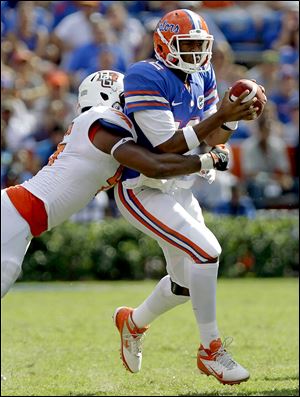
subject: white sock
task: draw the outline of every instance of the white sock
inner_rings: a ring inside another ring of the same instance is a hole
[[[160,280],[153,291],[144,302],[140,305],[133,311],[132,318],[134,322],[138,328],[142,328],[149,324],[160,315],[178,305],[186,302],[191,298],[188,296],[181,296],[173,294],[171,290],[171,284],[170,277],[171,276],[167,275]]]
[[[208,263],[204,264],[196,263],[192,263],[190,269],[190,293],[193,309],[199,329],[200,337],[201,341],[205,348],[208,348],[211,341],[218,338],[219,336],[216,319],[216,290],[218,267],[218,263]]]

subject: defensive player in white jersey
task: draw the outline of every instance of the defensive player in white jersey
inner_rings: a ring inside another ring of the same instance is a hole
[[[23,260],[32,238],[60,224],[86,205],[98,192],[111,188],[119,179],[122,173],[123,164],[136,170],[151,178],[163,178],[217,168],[226,169],[228,161],[228,151],[218,146],[205,155],[184,156],[175,154],[156,154],[135,144],[136,134],[131,121],[122,112],[124,97],[123,74],[107,70],[93,73],[82,82],[79,88],[78,102],[81,114],[73,120],[57,150],[49,159],[48,164],[29,180],[19,185],[1,190],[1,298],[5,295],[20,274]],[[245,113],[244,106],[240,103],[232,104],[227,98],[219,117],[228,117],[232,112]]]
[[[150,178],[162,178],[209,169],[204,161],[205,156],[185,156],[174,154],[155,154],[146,149],[135,144],[136,134],[131,121],[122,113],[123,91],[123,74],[107,70],[93,73],[82,82],[79,88],[78,102],[81,113],[70,125],[56,151],[49,159],[48,163],[34,176],[20,185],[1,190],[1,298],[5,295],[20,273],[23,259],[32,238],[60,224],[82,208],[98,193],[114,186],[121,177],[123,167],[119,163],[133,168]],[[212,160],[212,168],[226,168],[228,160],[228,151],[216,146],[208,155]]]
[[[136,227],[157,240],[165,255],[168,275],[160,281],[153,292],[141,305],[134,309],[124,306],[117,308],[113,317],[121,338],[121,357],[126,368],[132,372],[138,372],[141,368],[142,357],[141,338],[150,323],[160,315],[175,306],[191,299],[200,335],[200,346],[198,350],[197,363],[199,370],[208,375],[212,375],[225,384],[236,384],[249,379],[249,372],[236,362],[225,349],[219,335],[216,318],[216,284],[221,247],[212,232],[206,227],[199,204],[191,192],[189,178],[157,182],[139,175],[132,170],[125,170],[122,179],[115,188],[116,201],[119,209],[123,216]],[[242,119],[251,120],[256,118],[255,98],[245,104],[246,113],[238,115],[232,113],[232,117],[225,122],[219,118],[217,108],[218,96],[215,76],[211,63],[213,37],[209,33],[205,22],[197,13],[182,9],[169,12],[160,20],[154,33],[154,48],[157,60],[149,60],[136,63],[129,67],[124,79],[126,104],[125,112],[134,124],[138,138],[137,142],[155,152],[185,153],[197,147],[204,140],[212,146],[226,142],[237,126],[237,121]],[[218,118],[214,132],[209,129],[199,130],[205,125],[211,123]]]

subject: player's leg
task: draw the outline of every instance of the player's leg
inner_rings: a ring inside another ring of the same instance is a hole
[[[119,185],[116,201],[121,213],[135,226],[158,241],[166,254],[168,274],[172,277],[161,281],[150,296],[135,310],[123,308],[116,312],[114,316],[116,320],[127,311],[126,320],[130,316],[131,327],[132,333],[140,334],[139,329],[143,329],[158,316],[168,310],[188,300],[187,288],[189,283],[189,267],[184,266],[182,257],[183,253],[197,261],[203,261],[214,260],[218,253],[214,247],[210,247],[211,241],[205,241],[205,233],[200,241],[194,241],[190,238],[193,234],[198,236],[199,232],[205,225],[198,222],[171,196],[154,189],[138,189],[134,191],[125,189]],[[172,260],[168,260],[168,246],[173,247],[177,257],[173,253]],[[118,330],[126,328],[126,338],[128,338],[128,325],[124,327],[117,321]],[[137,359],[142,360],[140,355],[131,358],[133,363]],[[123,359],[126,352],[129,357],[129,352],[124,351],[124,343],[122,349]],[[178,267],[179,271],[173,271],[174,267]],[[140,364],[135,365],[135,369],[140,368]],[[207,254],[207,247],[211,254]],[[131,365],[127,361],[127,367]],[[179,273],[183,276],[178,278]]]
[[[1,193],[1,299],[7,293],[18,277],[21,271],[22,263],[32,237],[28,223],[21,217],[11,202],[4,189]]]
[[[185,281],[180,284],[177,283],[168,275],[161,279],[151,294],[147,297],[143,303],[133,310],[132,317],[136,325],[141,328],[148,324],[152,323],[157,317],[173,308],[190,300],[190,295],[188,287],[183,287],[182,284],[186,285]],[[197,200],[194,202],[193,198],[183,192],[182,194],[180,193],[174,194],[174,197],[184,208],[188,207],[190,215],[199,221],[204,222],[201,210]],[[182,262],[187,259],[187,257],[183,257],[181,252],[177,250],[172,258],[173,264],[182,267]],[[167,271],[169,267],[168,264],[171,260],[169,253],[169,244],[165,244],[158,241],[164,253],[167,265]]]
[[[172,247],[168,247],[170,251],[168,255],[168,265],[177,276],[184,277],[185,283],[189,285],[190,292],[193,309],[198,325],[200,335],[200,339],[205,347],[209,347],[211,341],[217,339],[219,335],[216,318],[216,291],[219,262],[219,257],[221,253],[221,248],[214,234],[209,230],[205,224],[201,208],[198,201],[189,189],[180,189],[175,192],[175,197],[178,201],[192,217],[198,221],[200,226],[198,231],[202,236],[193,236],[193,241],[202,241],[203,246],[212,247],[207,249],[212,249],[211,254],[217,259],[214,261],[208,261],[204,264],[199,265],[199,261],[195,261],[188,257],[182,256],[181,262],[177,252]],[[205,245],[204,240],[209,241],[209,246]],[[182,269],[184,269],[185,274],[182,273]],[[184,266],[180,265],[184,262]]]
[[[20,274],[23,260],[29,245],[32,237],[30,231],[29,225],[27,223],[19,214],[11,202],[4,190],[2,190],[1,193],[1,299],[5,296]],[[1,381],[6,380],[5,376],[1,374]]]
[[[114,321],[121,334],[121,354],[124,365],[130,372],[139,372],[141,368],[142,358],[142,337],[147,330],[150,323],[156,318],[165,312],[178,305],[184,303],[189,300],[189,296],[181,295],[188,293],[187,289],[181,287],[170,280],[170,276],[168,275],[160,280],[153,291],[141,305],[134,309],[130,307],[119,307],[115,310],[114,317]],[[144,324],[142,327],[140,324]]]
[[[219,336],[216,318],[216,286],[218,265],[211,268],[211,264],[206,263],[204,267],[199,267],[199,264],[192,261],[188,258],[183,258],[185,265],[189,262],[189,287],[195,316],[197,321],[202,343],[198,349],[197,362],[199,370],[207,375],[212,375],[218,379],[222,384],[238,384],[249,379],[249,372],[233,359],[225,349],[227,342],[222,343]],[[205,227],[201,209],[198,202],[192,194],[187,190],[180,190],[177,198],[187,211]],[[178,255],[171,247],[171,252],[166,257],[171,265],[174,263],[173,270],[180,278],[186,279],[186,275],[182,273],[182,268],[175,265],[181,262],[176,255]],[[210,230],[206,228],[206,232],[207,238],[215,239]],[[186,265],[184,270],[186,273]]]
[[[218,379],[221,383],[228,384],[238,384],[249,379],[249,375],[248,371],[235,361],[225,349],[227,342],[222,343],[219,335],[216,318],[216,288],[218,267],[218,263],[214,264],[207,263],[202,266],[185,256],[180,260],[177,250],[167,245],[164,250],[167,263],[168,272],[171,273],[173,278],[179,280],[185,286],[188,282],[194,312],[198,325],[200,336],[202,343],[198,349],[197,364],[200,371],[208,375],[212,375]],[[216,249],[218,245],[214,236],[211,232],[205,225],[201,209],[198,202],[189,190],[181,190],[175,193],[176,200],[185,207],[188,213],[204,227],[205,233],[208,239],[215,241]]]
[[[150,324],[156,318],[165,312],[173,308],[190,300],[190,296],[189,289],[177,283],[171,279],[170,275],[167,275],[160,281],[151,294],[142,304],[135,308],[132,314],[132,317],[136,325],[143,328],[146,324]],[[192,216],[200,222],[204,223],[201,209],[198,202],[194,197],[194,196],[185,192],[178,192],[174,196]],[[168,264],[172,260],[174,265],[181,267],[184,260],[188,260],[188,257],[183,257],[180,251],[177,251],[177,256],[173,253],[172,259],[170,259],[168,245],[161,244],[161,247],[164,252],[168,268]]]
[[[147,328],[147,325],[160,315],[178,305],[186,302],[189,298],[187,289],[180,286],[171,280],[169,276],[166,276],[161,279],[151,294],[138,308],[134,309],[126,307],[117,308],[114,314],[114,320],[121,334],[121,351],[123,362],[126,368],[133,372],[138,372],[141,367],[142,356],[141,351],[141,337]],[[124,207],[122,203],[123,197],[123,193],[120,198],[118,191],[116,195],[116,200],[119,209],[126,218],[127,214],[126,206]],[[149,231],[143,224],[137,221],[134,225],[140,229],[147,234]],[[170,197],[154,189],[154,194],[156,197],[155,202],[158,196]],[[128,344],[127,349],[122,341],[131,340],[132,343]],[[172,198],[172,205],[177,203]],[[150,235],[155,238],[155,234]]]
[[[186,193],[180,192],[181,197],[174,201],[168,196],[161,194],[154,190],[150,191],[146,189],[136,192],[120,190],[119,185],[117,201],[120,211],[133,225],[155,238],[164,248],[167,264],[167,270],[173,281],[180,286],[190,289],[194,311],[199,327],[201,338],[207,349],[201,344],[198,357],[198,366],[204,372],[201,364],[207,362],[203,356],[204,351],[210,361],[213,355],[215,368],[223,367],[223,378],[218,380],[228,383],[238,383],[243,380],[247,380],[249,376],[248,372],[231,359],[224,349],[218,336],[218,331],[216,321],[216,285],[218,266],[218,259],[221,249],[215,237],[204,223],[200,208],[193,197]],[[145,310],[146,315],[139,317],[139,326],[143,328],[147,315],[147,310]],[[189,213],[178,203],[179,199],[188,207]],[[148,312],[149,317],[155,318],[153,314]],[[214,371],[210,370],[210,374],[216,376]],[[134,315],[131,310],[131,320]],[[211,356],[207,355],[211,351]]]
[[[133,310],[132,314],[132,318],[137,327],[142,328],[151,323],[159,316],[173,308],[190,300],[189,294],[189,290],[181,286],[172,280],[169,275],[165,275],[158,283],[152,292],[138,307]]]
[[[192,300],[197,320],[202,330],[202,339],[208,348],[210,341],[218,337],[215,315],[215,308],[216,284],[218,265],[218,259],[221,249],[215,237],[205,225],[199,205],[189,191],[179,191],[172,197],[153,189],[145,189],[139,192],[126,190],[119,187],[116,199],[121,213],[135,226],[157,240],[164,251],[167,264],[167,270],[173,283],[181,288],[188,288],[191,280],[192,284]],[[161,282],[145,302],[133,311],[132,318],[138,327],[143,328],[161,314],[187,300],[186,293],[181,298],[170,292],[170,281],[168,284]],[[204,266],[193,266],[194,261],[207,264]],[[162,285],[166,286],[165,291],[161,291]],[[203,283],[203,289],[198,287]]]
[[[163,247],[167,264],[167,271],[173,281],[179,285],[188,288],[192,304],[193,311],[197,322],[201,341],[208,348],[211,342],[219,337],[219,334],[216,317],[216,297],[217,277],[219,261],[218,260],[218,255],[220,248],[216,239],[212,233],[208,230],[204,224],[201,224],[201,229],[199,225],[198,233],[202,230],[205,237],[201,236],[201,240],[210,239],[212,245],[215,251],[209,251],[216,256],[216,260],[208,262],[196,262],[183,252],[172,246],[165,244]],[[197,241],[196,236],[192,241]]]

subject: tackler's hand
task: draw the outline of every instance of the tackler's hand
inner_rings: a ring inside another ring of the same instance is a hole
[[[228,169],[229,156],[229,152],[228,148],[224,145],[223,144],[221,145],[217,145],[210,150],[212,151],[209,152],[212,157],[214,165],[214,168],[220,171],[224,171]]]
[[[227,147],[223,144],[222,144],[214,146],[208,153],[207,153],[200,155],[199,156],[201,163],[201,171],[206,170],[215,169],[220,171],[224,171],[228,169],[229,155],[229,151]]]

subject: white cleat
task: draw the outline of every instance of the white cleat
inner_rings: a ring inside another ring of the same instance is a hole
[[[200,371],[205,374],[214,376],[217,380],[223,384],[227,384],[231,385],[236,384],[247,381],[249,379],[250,375],[248,371],[235,361],[225,349],[225,345],[223,345],[220,338],[211,342],[209,349],[205,349],[202,344],[198,350],[197,361],[197,365]]]
[[[6,381],[6,377],[5,376],[1,374],[1,381]]]
[[[115,310],[113,317],[114,322],[120,333],[121,341],[121,358],[126,369],[133,373],[136,373],[140,371],[142,362],[142,338],[144,334],[148,327],[142,328],[138,328],[135,324],[132,319],[132,315],[133,309],[129,307],[120,307]]]

